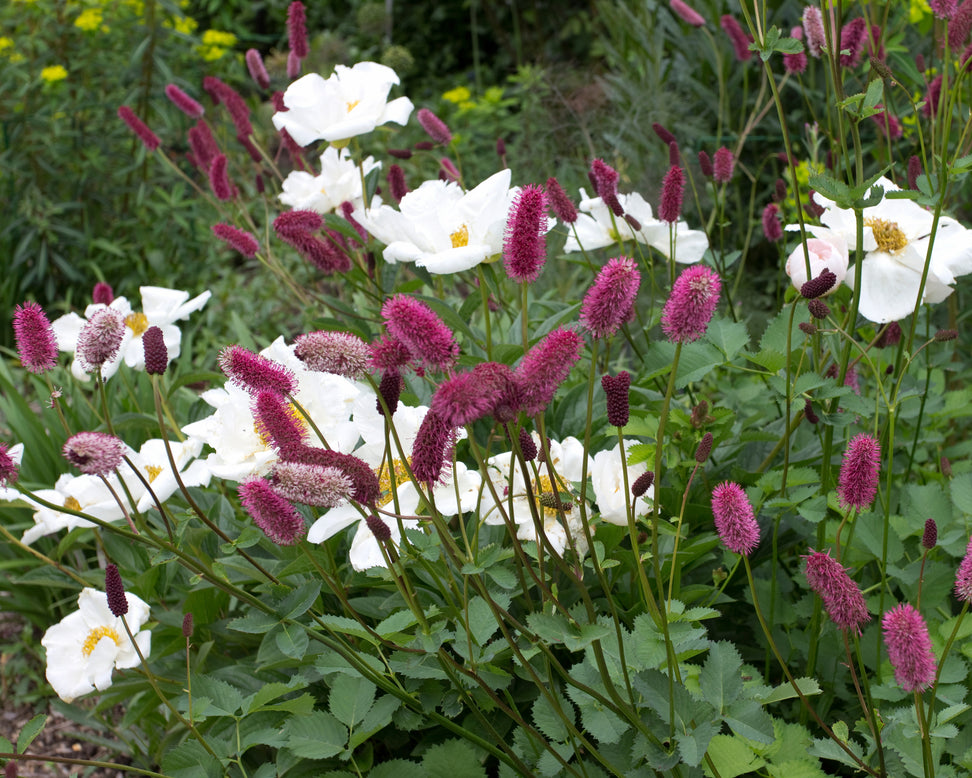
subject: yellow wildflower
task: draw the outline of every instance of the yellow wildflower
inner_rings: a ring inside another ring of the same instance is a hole
[[[202,36],[202,41],[197,50],[204,60],[209,61],[217,60],[223,56],[230,47],[236,44],[237,40],[236,36],[229,32],[209,29],[205,31]]]
[[[91,8],[83,10],[75,21],[73,25],[85,31],[94,31],[100,28],[104,30],[108,28],[102,28],[103,16],[103,11],[99,8]]]
[[[453,103],[459,104],[470,100],[471,96],[470,90],[464,86],[460,86],[443,93],[442,97],[446,100]]]
[[[0,39],[0,53],[2,53],[7,49],[13,47],[14,43],[13,39],[5,36],[1,36]]]
[[[922,21],[924,17],[931,13],[931,9],[927,1],[928,0],[910,0],[909,15],[909,22],[912,24],[916,24]]]
[[[48,83],[53,83],[67,78],[68,72],[62,65],[56,65],[43,68],[40,74],[41,79]]]

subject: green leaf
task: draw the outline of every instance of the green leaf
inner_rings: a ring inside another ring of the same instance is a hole
[[[344,751],[348,736],[347,729],[331,714],[317,710],[306,716],[292,717],[284,724],[284,733],[287,738],[287,748],[297,756],[306,759],[325,759],[336,755]]]
[[[765,705],[784,700],[793,698],[798,696],[796,692],[789,683],[783,683],[774,688],[771,692],[760,699],[760,702]],[[807,677],[795,678],[796,685],[805,696],[815,695],[821,693],[821,689],[816,679]]]
[[[303,658],[310,642],[305,629],[301,626],[296,624],[284,624],[275,636],[275,641],[278,649],[285,655],[293,659],[298,660]]]
[[[499,628],[495,617],[488,603],[479,595],[469,601],[468,610],[468,620],[467,627],[474,641],[480,646],[485,646],[493,634]]]
[[[722,353],[726,361],[730,361],[749,343],[749,334],[745,324],[741,322],[732,322],[722,316],[711,321],[706,332],[706,339],[718,348]]]
[[[201,675],[193,678],[193,694],[210,699],[211,709],[208,715],[226,715],[231,716],[243,708],[243,695],[241,691],[227,682],[209,675]]]
[[[349,744],[349,749],[353,750],[391,722],[393,715],[401,706],[401,702],[396,698],[390,695],[386,695],[381,697],[374,703],[357,728],[352,732]]]
[[[229,628],[236,631],[251,634],[263,634],[268,632],[279,624],[281,620],[275,615],[256,611],[246,616],[234,619],[228,623]]]
[[[364,719],[373,704],[376,690],[375,685],[360,676],[340,675],[333,680],[328,701],[330,711],[336,719],[350,728],[352,728]]]
[[[320,581],[310,581],[298,587],[284,598],[274,609],[281,621],[289,619],[295,619],[303,614],[313,605],[319,594],[322,585]]]
[[[23,727],[18,736],[17,743],[17,753],[23,754],[36,737],[43,729],[47,720],[47,715],[43,714],[38,714],[28,721]]]
[[[197,740],[189,740],[174,748],[167,749],[162,757],[161,768],[165,775],[174,778],[219,778],[225,774],[221,763],[210,755]]]
[[[538,729],[551,740],[557,743],[566,743],[569,736],[569,728],[567,722],[574,723],[574,708],[570,703],[555,691],[549,692],[555,696],[563,713],[558,712],[546,695],[541,694],[534,703],[532,711],[534,722]]]
[[[417,623],[417,619],[410,609],[402,609],[390,615],[384,619],[374,628],[376,633],[384,638],[388,638],[394,635],[405,633],[405,630],[413,626]]]
[[[461,740],[450,740],[438,745],[433,746],[424,754],[422,766],[427,778],[486,778],[486,771],[479,759],[474,748],[466,742]]]
[[[718,734],[721,723],[708,721],[704,721],[690,731],[676,734],[676,738],[682,758],[687,764],[697,767],[702,761],[713,737]]]
[[[740,672],[742,660],[734,645],[728,642],[721,641],[712,645],[699,676],[699,685],[703,698],[722,713],[728,705],[738,698],[743,688]]]
[[[424,767],[413,761],[401,759],[396,759],[379,764],[372,768],[368,775],[368,778],[425,778],[425,772]]]
[[[710,742],[707,753],[720,778],[735,778],[739,776],[754,773],[765,765],[765,761],[755,754],[749,746],[740,738],[726,735],[716,735]],[[702,766],[706,776],[714,777],[707,763]]]
[[[796,760],[791,760],[782,762],[769,764],[768,769],[771,778],[827,778],[827,773],[824,772],[818,764],[812,761]]]
[[[766,743],[773,743],[774,731],[772,719],[755,700],[737,700],[729,708],[725,715],[725,720],[736,734],[757,742]]]

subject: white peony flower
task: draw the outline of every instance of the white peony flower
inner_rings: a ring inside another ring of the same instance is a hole
[[[296,210],[311,210],[323,215],[337,210],[345,202],[349,202],[357,209],[363,208],[362,183],[362,171],[350,157],[347,150],[329,146],[321,156],[321,173],[316,176],[304,171],[292,171],[283,182],[283,190],[278,199],[284,204]],[[374,169],[380,169],[382,164],[369,155],[362,164],[365,177]]]
[[[648,470],[647,463],[643,462],[636,465],[623,464],[627,470],[628,488],[626,493],[619,444],[612,449],[599,452],[594,456],[591,471],[591,475],[595,498],[600,516],[603,520],[616,525],[627,526],[627,497],[635,480]],[[634,508],[635,516],[643,515],[653,511],[654,487],[650,486],[644,495],[635,500]],[[626,450],[637,443],[633,441],[625,441]]]
[[[122,618],[114,616],[109,609],[106,594],[91,588],[84,588],[78,598],[78,611],[70,614],[47,630],[41,641],[47,653],[46,677],[60,698],[67,703],[96,689],[103,690],[111,686],[113,670],[136,667],[140,661],[138,654],[122,623]],[[127,593],[128,611],[125,618],[141,654],[147,658],[151,649],[151,633],[140,629],[149,619],[149,606],[135,594]]]
[[[626,214],[636,219],[641,228],[637,230],[622,217],[616,217],[600,197],[589,198],[585,190],[580,188],[581,199],[578,217],[564,246],[564,253],[590,251],[614,244],[620,241],[636,241],[654,248],[664,256],[669,258],[670,246],[669,224],[654,218],[651,207],[639,193],[618,194],[618,199]],[[686,264],[698,262],[708,248],[708,239],[704,232],[690,229],[686,222],[676,222],[675,262]]]
[[[190,300],[188,292],[158,287],[142,286],[140,290],[142,301],[142,312],[134,312],[126,297],[115,298],[109,306],[98,303],[86,306],[84,318],[73,312],[56,319],[52,324],[60,351],[76,353],[78,337],[87,320],[98,310],[109,307],[119,313],[125,320],[125,334],[117,355],[102,366],[101,375],[104,380],[114,375],[122,361],[133,369],[144,370],[144,348],[141,335],[151,326],[157,326],[161,329],[169,360],[179,357],[181,345],[181,331],[174,323],[203,308],[211,297],[211,292],[207,291]],[[71,367],[72,373],[78,380],[87,381],[91,377],[85,370],[76,355]]]
[[[806,229],[815,237],[807,239],[806,245],[809,255],[812,278],[817,278],[826,269],[836,275],[836,282],[828,294],[836,290],[846,277],[849,264],[849,252],[847,241],[840,235],[828,229],[807,225]],[[806,269],[806,259],[802,242],[791,253],[786,261],[785,270],[794,287],[798,290],[807,282]],[[788,225],[787,230],[799,229],[798,225]]]
[[[283,102],[288,110],[275,113],[271,119],[278,130],[286,129],[295,142],[304,147],[320,138],[341,147],[351,138],[370,132],[380,125],[390,121],[402,125],[406,124],[414,105],[404,96],[388,102],[388,94],[392,86],[400,83],[397,74],[389,67],[373,62],[360,62],[349,68],[339,64],[327,80],[318,74],[308,74],[291,83],[284,93]]]

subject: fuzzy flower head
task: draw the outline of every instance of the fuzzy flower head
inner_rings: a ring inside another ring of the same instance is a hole
[[[732,16],[727,14],[720,17],[720,24],[723,30],[729,38],[734,50],[737,61],[742,62],[746,62],[750,60],[753,52],[748,48],[752,41],[749,36],[745,33],[737,20]]]
[[[711,500],[715,526],[724,545],[732,552],[747,556],[755,549],[759,541],[759,530],[752,507],[745,493],[740,485],[728,481],[719,485],[713,490]]]
[[[352,481],[341,468],[300,462],[280,461],[275,466],[271,474],[270,479],[276,490],[286,499],[308,505],[330,508],[340,504],[348,498],[352,490]]]
[[[682,272],[676,280],[671,293],[664,307],[661,321],[663,330],[670,341],[674,343],[683,343],[695,341],[705,333],[717,305],[721,288],[721,281],[717,273],[706,266],[696,265]]]
[[[583,340],[575,331],[564,328],[558,328],[547,335],[527,352],[515,372],[515,379],[522,390],[522,409],[529,415],[535,415],[543,411],[553,398],[557,388],[567,377],[573,366],[580,357]]]
[[[396,339],[405,345],[414,360],[424,366],[434,370],[446,370],[454,364],[459,355],[459,346],[450,330],[428,306],[416,299],[403,295],[397,295],[387,299],[382,308],[382,315],[389,333]]]
[[[263,391],[271,391],[281,395],[288,395],[295,391],[297,384],[295,376],[288,368],[265,357],[254,353],[238,345],[223,348],[218,360],[220,368],[232,383],[253,394]]]
[[[609,260],[599,273],[594,283],[586,295],[581,306],[580,317],[581,324],[596,338],[608,337],[616,332],[627,318],[634,304],[640,284],[640,274],[633,259],[626,257],[620,257]]]
[[[728,183],[731,179],[733,175],[735,166],[735,158],[733,154],[727,147],[723,146],[718,149],[714,154],[713,161],[713,176],[716,182],[721,183]]]
[[[117,355],[125,335],[125,323],[121,315],[110,308],[104,308],[95,312],[81,330],[77,340],[76,352],[86,372],[94,372]]]
[[[423,108],[417,112],[417,119],[419,123],[433,141],[441,145],[449,145],[452,140],[452,134],[445,123],[429,109]]]
[[[125,615],[128,611],[128,603],[123,583],[120,574],[116,565],[110,563],[105,566],[105,586],[107,603],[109,609],[114,616],[120,616]]]
[[[954,591],[957,598],[962,601],[967,602],[972,602],[972,538],[970,538],[965,555],[957,570]]]
[[[341,375],[347,378],[356,379],[363,377],[369,366],[371,355],[368,345],[358,337],[346,332],[317,331],[299,336],[295,341],[294,353],[310,370]]]
[[[19,473],[20,460],[22,459],[23,448],[22,444],[12,447],[8,447],[7,444],[0,442],[0,488],[13,483],[17,480]]]
[[[265,479],[247,479],[239,485],[238,492],[241,503],[254,522],[267,536],[270,540],[279,545],[295,545],[306,533],[305,522],[290,503],[273,488]]]
[[[860,634],[861,628],[870,618],[862,593],[841,564],[826,552],[815,552],[811,549],[806,559],[805,575],[811,588],[822,600],[829,616],[838,628]]]
[[[825,32],[821,12],[817,6],[809,5],[804,8],[802,20],[804,32],[806,37],[807,50],[812,57],[819,58],[821,55],[822,49],[826,44]]]
[[[145,359],[144,363],[146,372],[151,375],[159,375],[164,374],[168,365],[168,354],[164,340],[164,334],[161,328],[153,325],[146,330],[142,338]]]
[[[901,604],[886,612],[882,620],[882,628],[889,658],[895,673],[895,680],[904,691],[924,691],[934,683],[936,672],[936,662],[926,622],[910,603]]]
[[[462,427],[490,414],[494,404],[491,388],[483,382],[475,372],[457,374],[443,381],[436,390],[431,403],[431,411],[452,427]]]
[[[81,432],[69,437],[62,450],[65,458],[85,474],[106,476],[120,466],[127,451],[125,443],[113,435],[96,432]]]
[[[32,373],[43,373],[53,368],[56,364],[58,351],[56,338],[51,325],[42,308],[36,302],[29,301],[15,307],[13,318],[13,328],[19,357],[23,366]]]
[[[705,19],[695,10],[682,0],[670,0],[670,7],[672,11],[688,24],[694,27],[700,27],[705,26]]]
[[[545,262],[546,250],[545,233],[548,227],[546,213],[547,199],[541,187],[533,185],[527,185],[515,196],[509,212],[504,245],[504,263],[508,278],[518,282],[534,282],[539,275]]]
[[[837,489],[840,503],[844,508],[852,507],[862,510],[870,509],[877,492],[881,452],[880,445],[876,439],[869,435],[861,433],[850,440],[845,451],[840,471]]]

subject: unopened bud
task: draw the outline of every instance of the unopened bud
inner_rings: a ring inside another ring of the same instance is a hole
[[[938,534],[937,529],[937,525],[933,518],[928,518],[925,523],[921,543],[924,548],[930,550],[937,544],[937,538]]]

